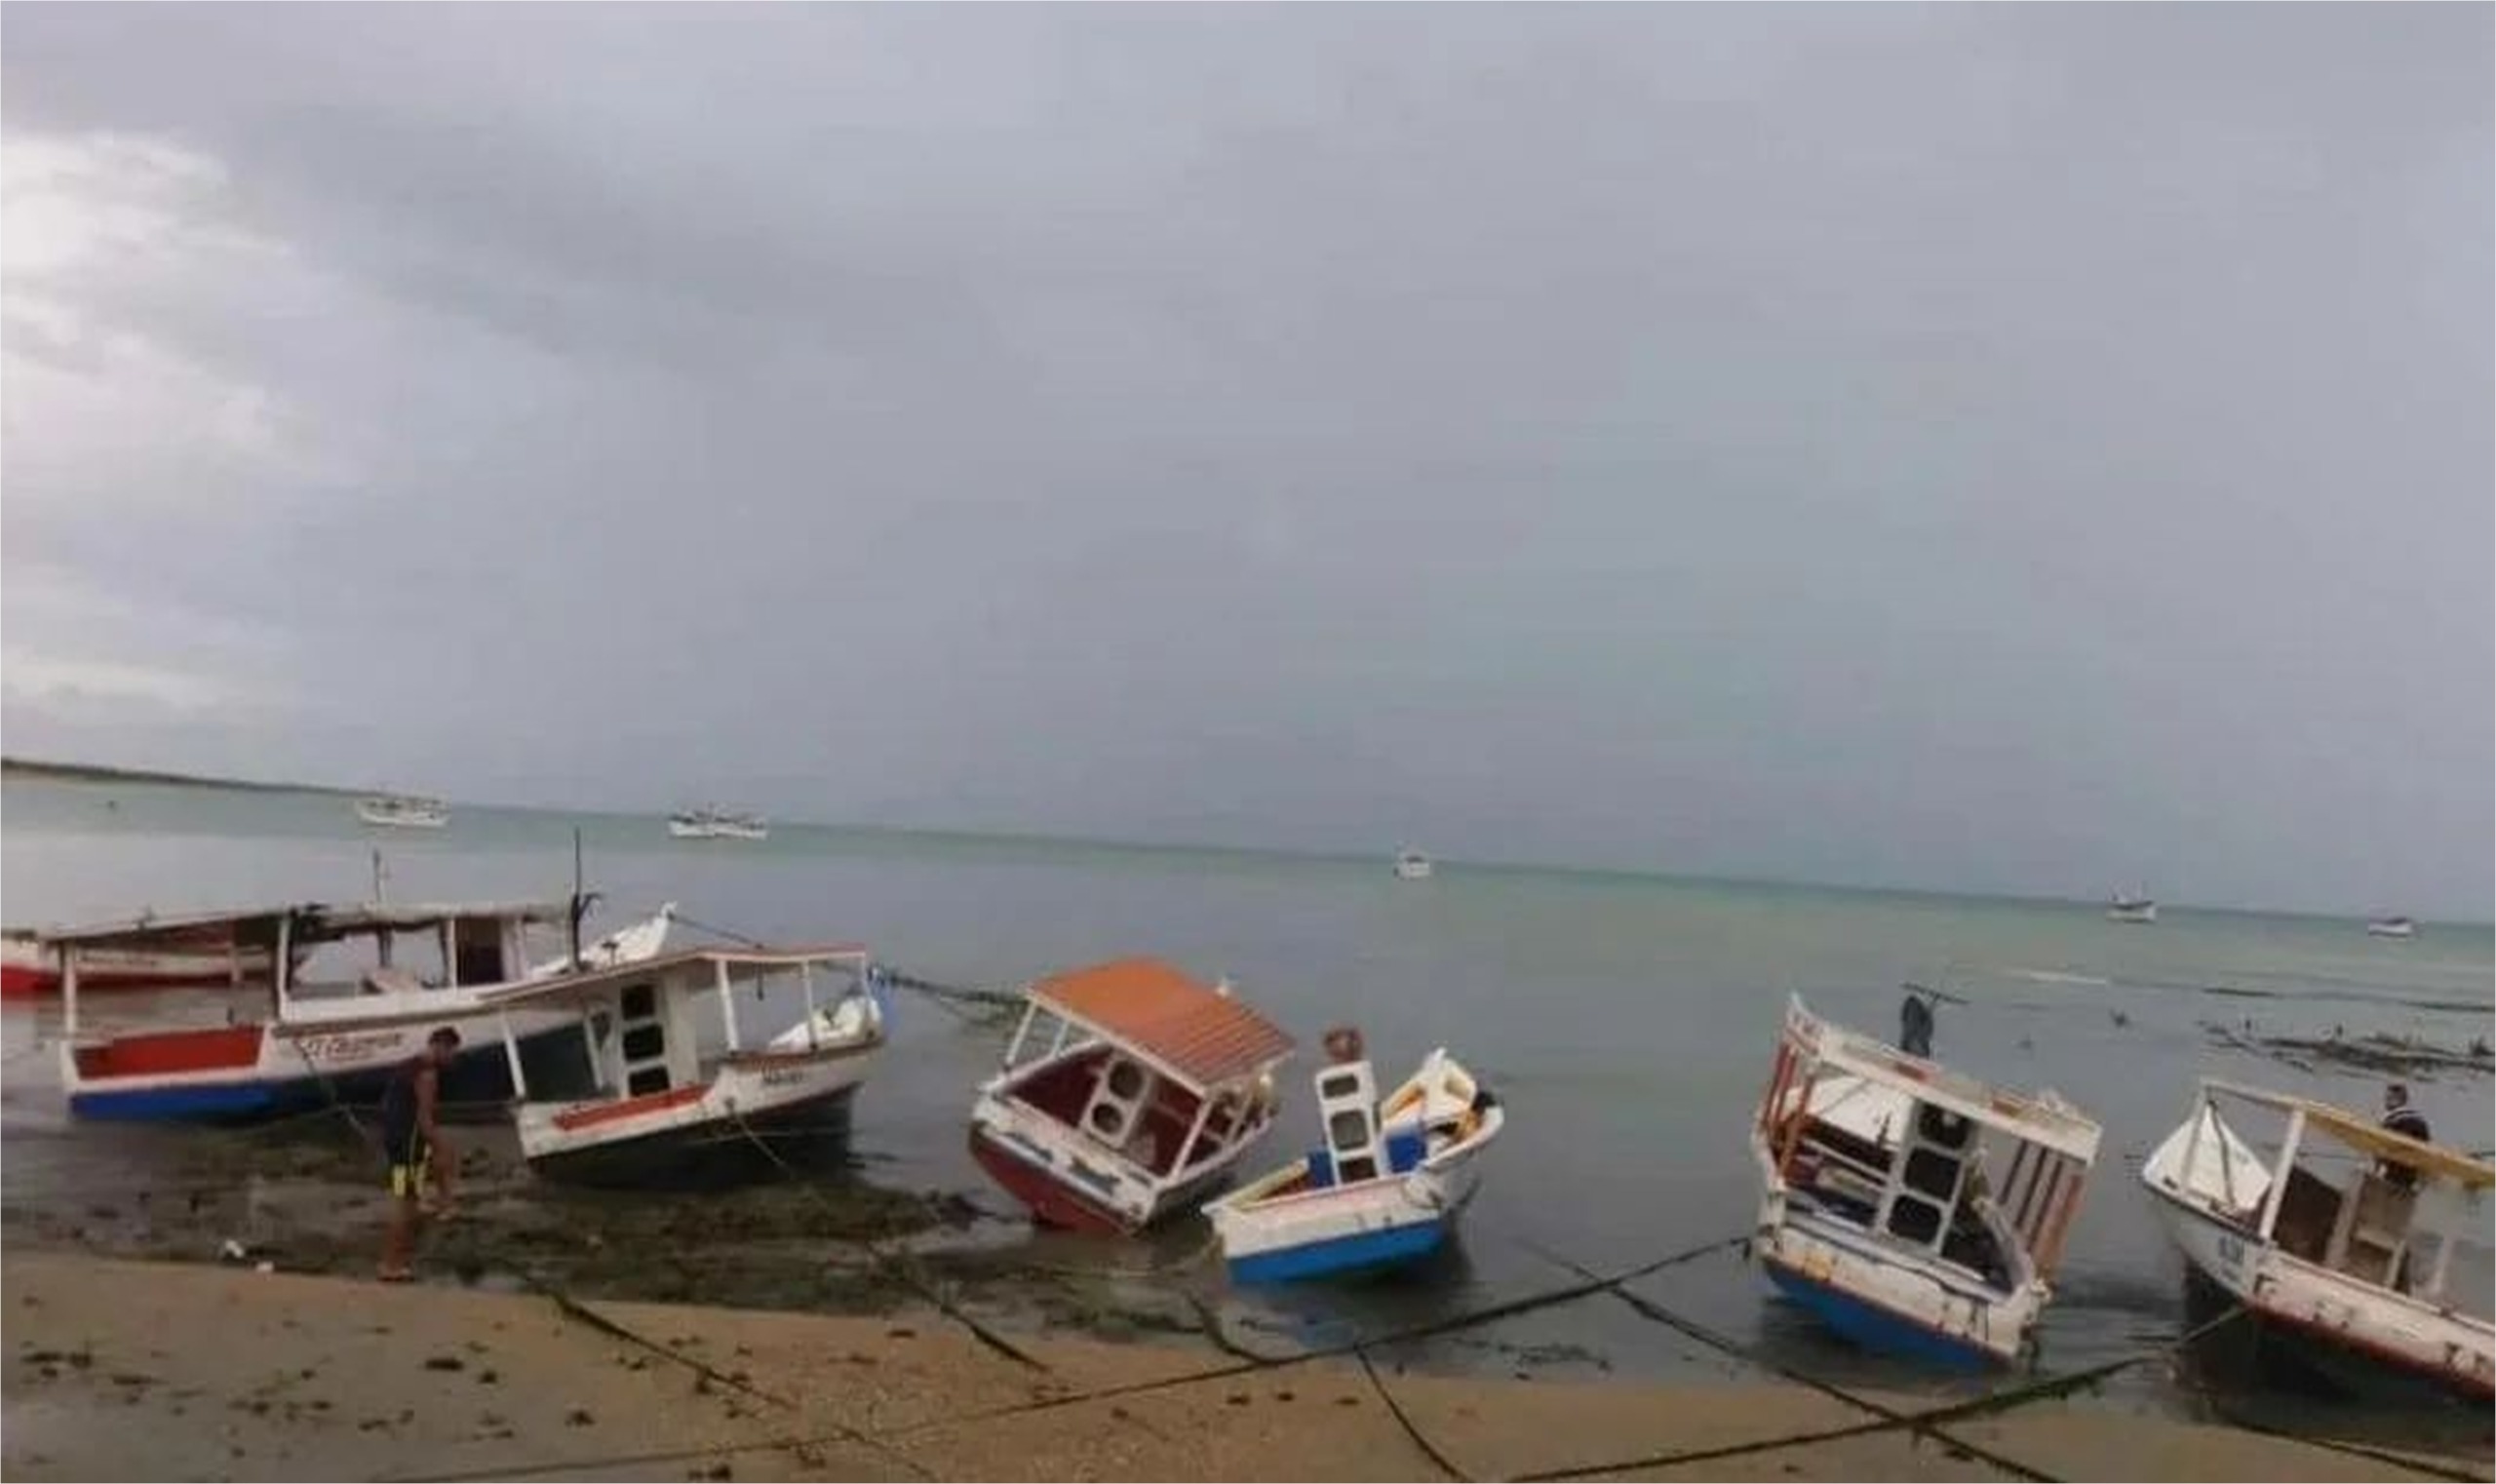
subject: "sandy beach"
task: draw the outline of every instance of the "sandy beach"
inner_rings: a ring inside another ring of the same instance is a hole
[[[1601,1476],[1800,1479],[2489,1477],[2485,1460],[2419,1459],[2420,1467],[2282,1438],[2050,1403],[1947,1427],[1948,1441],[1892,1428],[1814,1441],[1782,1441],[1881,1423],[1854,1404],[1786,1386],[1554,1384],[1433,1376],[1327,1360],[1189,1379],[1237,1363],[1179,1347],[1016,1336],[1031,1363],[996,1352],[936,1312],[851,1317],[630,1303],[566,1306],[549,1297],[18,1251],[0,1273],[6,1317],[5,1470],[11,1478],[1516,1478],[1646,1459],[1681,1460]],[[1395,1420],[1389,1396],[1430,1450]]]

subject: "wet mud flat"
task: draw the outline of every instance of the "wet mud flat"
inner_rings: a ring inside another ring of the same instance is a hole
[[[488,1291],[551,1293],[576,1298],[879,1315],[944,1303],[1016,1331],[1062,1328],[1109,1339],[1204,1336],[1221,1286],[1197,1230],[1121,1248],[1107,1262],[1097,1245],[1034,1235],[1020,1213],[987,1191],[913,1190],[886,1184],[838,1137],[775,1139],[772,1159],[758,1164],[750,1151],[723,1145],[713,1176],[654,1190],[590,1190],[539,1181],[525,1165],[507,1127],[448,1126],[445,1137],[458,1152],[455,1214],[426,1227],[416,1262],[421,1280]],[[0,1235],[14,1248],[369,1279],[391,1210],[375,1147],[345,1119],[325,1117],[263,1130],[199,1130],[136,1166],[99,1177],[90,1162],[73,1183],[12,1179],[0,1198]]]

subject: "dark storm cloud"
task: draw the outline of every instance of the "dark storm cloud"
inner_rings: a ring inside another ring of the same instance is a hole
[[[643,807],[719,795],[805,815],[1382,849],[1410,835],[1445,852],[2083,893],[2136,879],[2192,899],[2487,913],[2491,801],[2490,20],[2484,8],[14,8],[0,49],[11,169],[6,635],[10,747]]]

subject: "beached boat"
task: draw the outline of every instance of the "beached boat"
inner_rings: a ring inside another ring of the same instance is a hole
[[[257,949],[229,952],[224,944],[205,942],[196,950],[172,947],[150,951],[95,952],[85,957],[80,975],[85,993],[188,987],[237,986],[265,980],[270,962],[268,952]],[[57,955],[45,948],[41,932],[33,929],[12,929],[0,934],[0,998],[20,998],[58,994],[61,982]]]
[[[1289,1036],[1222,989],[1207,987],[1158,959],[1126,959],[1070,972],[1028,987],[1026,1010],[996,1074],[981,1087],[970,1118],[969,1149],[984,1170],[1045,1225],[1098,1232],[1133,1232],[1194,1203],[1227,1178],[1250,1148],[1270,1130],[1275,1110],[1270,1074],[1293,1051]]]
[[[2018,1356],[2052,1295],[2049,1281],[2101,1138],[2100,1126],[2050,1092],[2025,1094],[1992,1086],[1814,1017],[1798,998],[1789,1005],[1751,1142],[1765,1187],[1753,1250],[1777,1288],[1836,1333],[1866,1347],[1957,1366],[2007,1362]]]
[[[461,1032],[462,1051],[444,1081],[446,1102],[507,1098],[511,1091],[496,1014],[481,1003],[487,992],[537,975],[572,972],[570,952],[530,968],[527,929],[568,922],[570,903],[447,905],[306,905],[136,921],[46,933],[42,941],[63,965],[62,1082],[72,1113],[91,1118],[220,1121],[252,1119],[335,1102],[362,1103],[377,1097],[390,1073],[441,1026]],[[272,965],[263,1018],[240,1023],[98,1032],[79,1023],[84,965],[89,955],[162,952],[174,946],[185,952],[266,955]],[[576,1024],[563,1011],[520,1010],[512,1015],[536,1085],[587,1084]],[[662,913],[578,956],[593,967],[651,955],[663,944],[670,914]],[[427,978],[394,961],[402,945],[436,960]],[[325,974],[323,955],[358,957],[369,949],[374,961]]]
[[[2483,1284],[2487,1266],[2484,1248],[2455,1264],[2454,1249],[2468,1245],[2468,1211],[2496,1182],[2496,1168],[2453,1150],[2408,1138],[2350,1111],[2297,1097],[2204,1079],[2185,1121],[2145,1161],[2141,1174],[2185,1259],[2196,1300],[2245,1308],[2261,1356],[2357,1393],[2383,1396],[2451,1395],[2484,1407],[2496,1392],[2496,1333]],[[2272,1150],[2265,1153],[2220,1113],[2221,1098],[2243,1126],[2259,1118]],[[2475,1269],[2476,1294],[2458,1291]]]
[[[2413,919],[2403,915],[2370,918],[2366,925],[2367,934],[2374,937],[2400,940],[2412,939],[2416,936],[2417,926]]]
[[[417,796],[376,795],[359,799],[354,805],[357,816],[366,825],[384,828],[441,829],[447,826],[448,814],[447,802],[439,799]]]
[[[1303,1157],[1206,1206],[1234,1282],[1267,1283],[1398,1267],[1424,1259],[1442,1246],[1479,1182],[1478,1158],[1503,1129],[1504,1110],[1444,1048],[1434,1050],[1417,1073],[1383,1101],[1377,1100],[1373,1071],[1356,1033],[1338,1031],[1327,1037],[1331,1062],[1313,1077],[1326,1143]]]
[[[756,814],[723,810],[715,806],[707,806],[699,809],[680,810],[669,817],[669,829],[672,837],[680,839],[727,839],[751,840],[765,840],[768,835],[768,821]]]
[[[2156,901],[2138,892],[2118,893],[2110,899],[2105,915],[2112,921],[2138,924],[2156,923],[2158,916],[2158,905]]]
[[[1429,879],[1434,873],[1434,865],[1428,856],[1417,850],[1408,849],[1399,853],[1395,862],[1395,874],[1399,879],[1414,880]]]
[[[540,1094],[526,1074],[518,1021],[502,1038],[517,1098],[513,1117],[523,1156],[544,1178],[593,1184],[635,1184],[693,1173],[727,1145],[741,1152],[766,1136],[801,1124],[825,1125],[865,1080],[885,1043],[888,1004],[865,950],[844,947],[812,949],[695,950],[485,993],[479,1002],[498,1015],[554,1009],[568,1017],[587,1051],[597,1087],[586,1097]],[[792,991],[800,1019],[756,1045],[753,1007]]]

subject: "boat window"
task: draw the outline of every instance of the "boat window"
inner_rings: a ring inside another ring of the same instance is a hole
[[[1343,1073],[1328,1075],[1320,1079],[1319,1090],[1321,1097],[1330,1100],[1357,1095],[1359,1085],[1356,1074]]]
[[[655,1014],[655,985],[644,983],[627,986],[621,991],[620,1005],[622,1016],[627,1019],[645,1019]]]
[[[1919,1105],[1918,1127],[1923,1142],[1950,1150],[1961,1150],[1966,1147],[1973,1127],[1970,1119],[1930,1104]]]
[[[1909,1188],[1945,1203],[1952,1199],[1957,1182],[1961,1163],[1945,1153],[1929,1149],[1917,1149],[1909,1154],[1904,1173],[1904,1181]]]
[[[1364,1155],[1336,1161],[1337,1184],[1350,1184],[1376,1179],[1378,1172],[1375,1158]]]
[[[634,1025],[626,1030],[622,1038],[622,1053],[627,1062],[638,1062],[662,1055],[664,1050],[663,1031],[656,1022]]]
[[[671,1082],[665,1065],[654,1065],[631,1073],[627,1079],[627,1093],[631,1096],[641,1096],[667,1091]]]
[[[1134,1063],[1120,1059],[1112,1064],[1108,1076],[1108,1087],[1111,1093],[1121,1100],[1136,1099],[1144,1089],[1145,1075],[1141,1068]]]
[[[1338,1150],[1361,1148],[1370,1142],[1371,1134],[1369,1121],[1365,1111],[1357,1108],[1339,1111],[1329,1119],[1329,1142]]]
[[[1125,1124],[1124,1110],[1115,1105],[1104,1103],[1093,1106],[1090,1114],[1090,1122],[1095,1132],[1113,1139],[1123,1130]]]
[[[488,985],[502,982],[506,978],[499,921],[492,918],[458,918],[453,923],[457,980],[460,985]]]
[[[1891,1233],[1919,1245],[1930,1244],[1940,1231],[1942,1225],[1942,1212],[1940,1207],[1902,1193],[1893,1202],[1888,1225]]]

